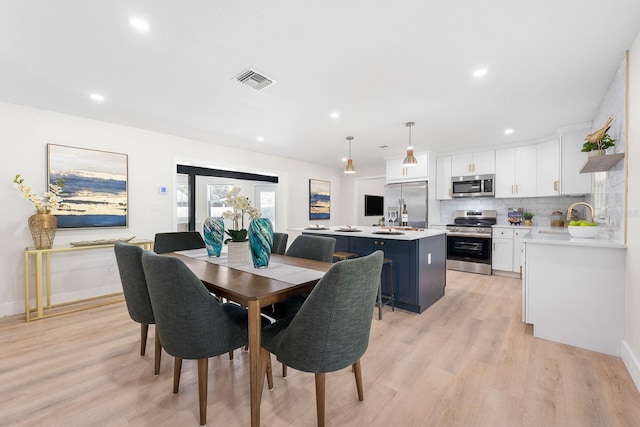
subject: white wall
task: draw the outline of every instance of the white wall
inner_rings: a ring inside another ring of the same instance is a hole
[[[233,168],[247,172],[276,174],[280,177],[278,208],[280,231],[288,227],[302,227],[308,225],[308,179],[331,180],[332,200],[330,224],[347,224],[351,218],[343,203],[350,200],[343,195],[343,175],[339,165],[334,169],[324,166],[235,149],[144,130],[4,103],[0,103],[0,168],[3,172],[0,188],[6,211],[0,226],[3,243],[0,247],[0,316],[24,313],[24,271],[23,248],[33,246],[26,219],[35,211],[30,203],[20,197],[11,181],[17,172],[39,193],[44,192],[46,180],[46,143],[110,151],[128,154],[129,168],[129,226],[125,229],[58,230],[55,241],[57,245],[74,241],[136,236],[140,238],[153,239],[155,232],[173,230],[175,225],[174,192],[176,162],[180,161],[202,166],[225,169]],[[54,303],[121,290],[112,250],[97,250],[52,256],[52,293]],[[168,186],[168,195],[159,195],[158,186]]]
[[[629,54],[628,105],[628,128],[626,153],[627,171],[627,212],[626,216],[627,236],[627,252],[625,286],[625,332],[622,350],[622,357],[639,390],[640,388],[640,248],[640,105],[640,34],[630,49]]]

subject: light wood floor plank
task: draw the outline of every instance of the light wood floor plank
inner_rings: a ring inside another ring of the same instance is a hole
[[[446,297],[420,315],[385,307],[382,322],[374,315],[369,348],[362,361],[365,401],[359,402],[351,368],[326,375],[326,417],[328,426],[622,426],[640,426],[640,396],[620,358],[534,338],[531,327],[521,323],[520,281],[516,279],[448,271]],[[19,316],[0,319],[0,425],[25,426],[41,425],[54,426],[198,426],[198,399],[196,361],[184,361],[180,392],[172,395],[173,358],[163,352],[160,375],[153,376],[153,327],[149,331],[147,356],[139,357],[139,325],[130,320],[123,303],[27,323]],[[208,425],[249,426],[248,352],[236,350],[233,361],[226,355],[209,360]],[[274,390],[263,392],[261,420],[264,426],[316,426],[314,375],[290,369],[288,377],[283,379],[276,368],[274,378]]]

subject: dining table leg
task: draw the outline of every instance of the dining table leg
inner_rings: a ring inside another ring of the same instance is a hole
[[[261,363],[261,313],[259,301],[255,300],[251,300],[248,304],[248,322],[249,344],[250,368],[250,389],[251,411],[251,427],[258,427],[260,424],[260,411],[261,393],[264,383],[264,375]]]

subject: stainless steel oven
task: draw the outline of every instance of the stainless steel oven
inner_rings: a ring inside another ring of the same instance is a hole
[[[456,210],[454,214],[454,223],[447,226],[447,269],[491,275],[492,271],[491,265],[492,241],[492,225],[496,224],[497,212],[493,210]]]

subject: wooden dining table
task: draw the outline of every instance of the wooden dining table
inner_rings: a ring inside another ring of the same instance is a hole
[[[218,296],[238,303],[248,309],[248,342],[250,361],[250,390],[251,412],[251,426],[256,427],[260,426],[260,405],[264,379],[265,366],[261,357],[261,308],[303,293],[310,292],[317,283],[319,278],[296,284],[289,274],[282,277],[272,274],[273,277],[266,277],[258,272],[246,271],[236,268],[231,264],[210,262],[206,259],[187,256],[177,253],[165,254],[179,258],[189,267],[209,290]],[[270,264],[292,266],[324,273],[331,267],[331,263],[317,261],[281,255],[271,255]]]

